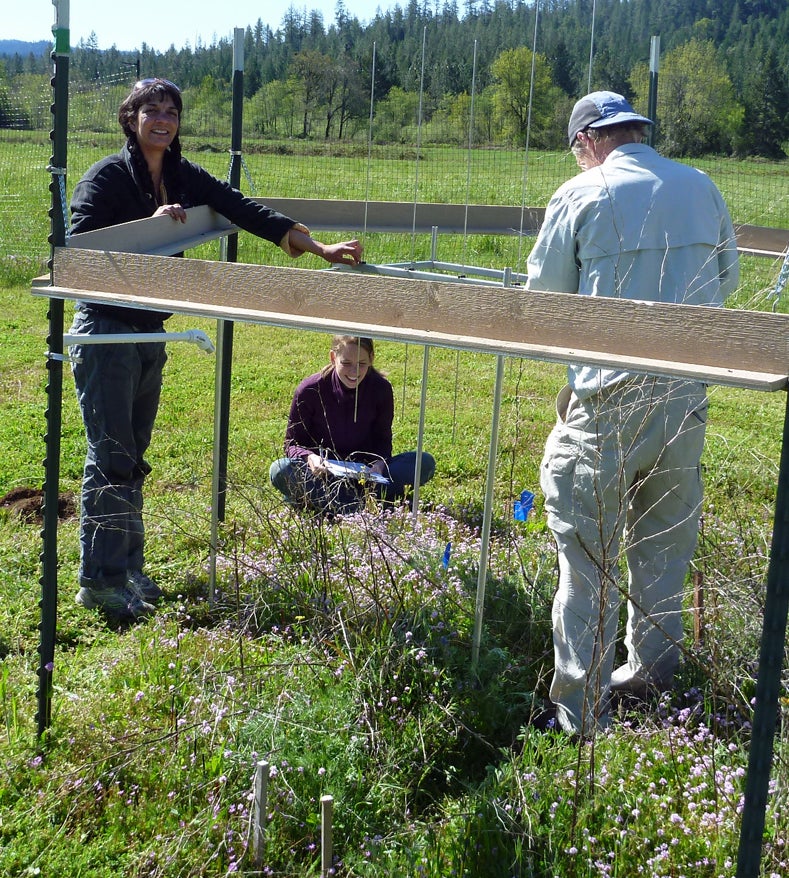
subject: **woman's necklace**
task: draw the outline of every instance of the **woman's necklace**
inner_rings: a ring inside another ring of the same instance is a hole
[[[157,207],[167,203],[167,193],[164,181],[163,169],[159,169],[158,173],[155,173],[149,169],[151,180],[153,187],[154,200],[157,206]]]

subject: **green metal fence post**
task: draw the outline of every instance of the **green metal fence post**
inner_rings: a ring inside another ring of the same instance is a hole
[[[767,801],[779,704],[779,696],[789,608],[789,392],[787,398],[772,540],[769,562],[753,721],[738,855],[737,878],[759,878]]]
[[[62,420],[63,324],[64,305],[63,299],[49,299],[48,371],[46,425],[46,447],[42,531],[40,624],[38,710],[36,718],[38,735],[42,736],[51,723],[51,694],[57,619],[57,541],[61,424]],[[51,173],[50,243],[52,248],[65,245],[67,219],[65,194],[67,146],[67,128],[70,37],[69,31],[68,4],[53,0],[56,10],[56,19],[53,28],[54,37],[53,114]]]
[[[226,518],[227,464],[229,452],[229,430],[234,324],[231,320],[219,319],[217,324],[214,413],[211,524],[211,569],[209,587],[209,601],[213,604],[216,581],[216,556],[218,549],[218,523]],[[235,28],[234,35],[230,164],[228,182],[235,188],[240,188],[243,105],[243,29]],[[228,236],[224,241],[224,260],[236,263],[238,250],[238,233]]]
[[[234,324],[230,320],[219,320],[217,327],[217,345],[214,437],[215,456],[214,461],[214,513],[220,522],[225,519],[227,480],[227,462],[229,450],[229,416]],[[243,101],[243,29],[236,28],[234,40],[234,65],[232,85],[231,156],[228,181],[234,188],[240,188],[241,173]],[[226,238],[226,262],[236,262],[238,251],[238,233]]]

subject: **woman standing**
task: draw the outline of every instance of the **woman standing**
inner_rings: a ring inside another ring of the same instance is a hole
[[[328,512],[354,512],[363,506],[365,484],[371,484],[380,498],[390,502],[401,499],[413,485],[417,459],[416,452],[405,452],[392,457],[392,426],[394,415],[394,398],[391,384],[374,366],[374,345],[370,338],[340,335],[332,339],[329,363],[319,372],[304,379],[294,393],[285,436],[285,457],[274,462],[270,469],[271,482],[291,503]],[[435,461],[430,454],[422,452],[419,484],[425,484],[435,473]],[[363,465],[359,473],[342,474],[341,462],[350,462]]]
[[[144,540],[142,485],[151,468],[143,457],[148,448],[158,408],[166,353],[163,343],[73,345],[75,384],[86,430],[87,448],[81,502],[81,555],[77,603],[88,608],[98,607],[115,620],[130,621],[149,615],[162,592],[143,572]],[[330,245],[312,239],[306,226],[255,202],[182,157],[179,133],[183,104],[180,89],[168,80],[157,78],[138,81],[119,108],[118,120],[127,139],[121,151],[96,162],[78,183],[71,198],[72,233],[79,233],[153,216],[166,215],[185,224],[189,207],[207,205],[241,228],[273,243],[295,258],[308,251],[330,262],[358,263],[362,250],[357,240]],[[161,332],[168,313],[79,301],[70,333],[77,334]]]

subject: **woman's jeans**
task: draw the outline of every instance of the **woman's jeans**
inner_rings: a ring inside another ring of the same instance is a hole
[[[74,344],[70,349],[73,356],[80,359],[72,368],[86,432],[87,450],[82,484],[80,535],[81,558],[79,576],[81,586],[97,589],[126,584],[127,571],[142,570],[144,538],[142,485],[150,467],[143,457],[149,445],[160,399],[163,366],[166,360],[165,345],[161,343]],[[72,334],[130,333],[136,328],[117,319],[77,310],[71,329]],[[147,331],[164,331],[162,324]]]
[[[322,511],[348,514],[359,510],[364,506],[365,485],[355,479],[315,476],[302,459],[285,457],[274,461],[270,468],[270,479],[273,486],[293,505],[309,507]],[[389,478],[389,485],[384,485],[368,482],[367,486],[373,486],[378,497],[384,502],[393,503],[404,497],[409,489],[413,487],[417,457],[414,451],[402,453],[373,465],[370,470]],[[430,453],[422,452],[419,485],[423,485],[433,477],[435,470],[435,461]]]

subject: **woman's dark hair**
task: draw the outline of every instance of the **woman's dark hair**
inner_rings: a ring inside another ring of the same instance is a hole
[[[145,188],[156,198],[146,163],[137,145],[136,134],[131,125],[136,121],[139,110],[145,104],[152,101],[159,101],[166,97],[170,98],[178,111],[179,121],[183,110],[183,101],[180,89],[173,83],[168,80],[159,78],[152,78],[138,81],[120,105],[118,112],[118,120],[127,138],[127,144],[137,168],[145,182]],[[178,172],[181,156],[181,147],[179,135],[177,133],[168,150],[171,161],[171,175],[180,177]],[[173,200],[180,200],[180,192],[172,192]],[[180,188],[180,181],[176,181],[176,188]],[[169,189],[175,180],[170,179]]]
[[[179,121],[183,110],[183,102],[180,89],[168,80],[157,78],[138,81],[129,94],[120,105],[118,113],[118,120],[127,138],[135,137],[131,125],[136,119],[139,110],[145,103],[156,100],[160,100],[165,96],[170,97],[178,111]]]

